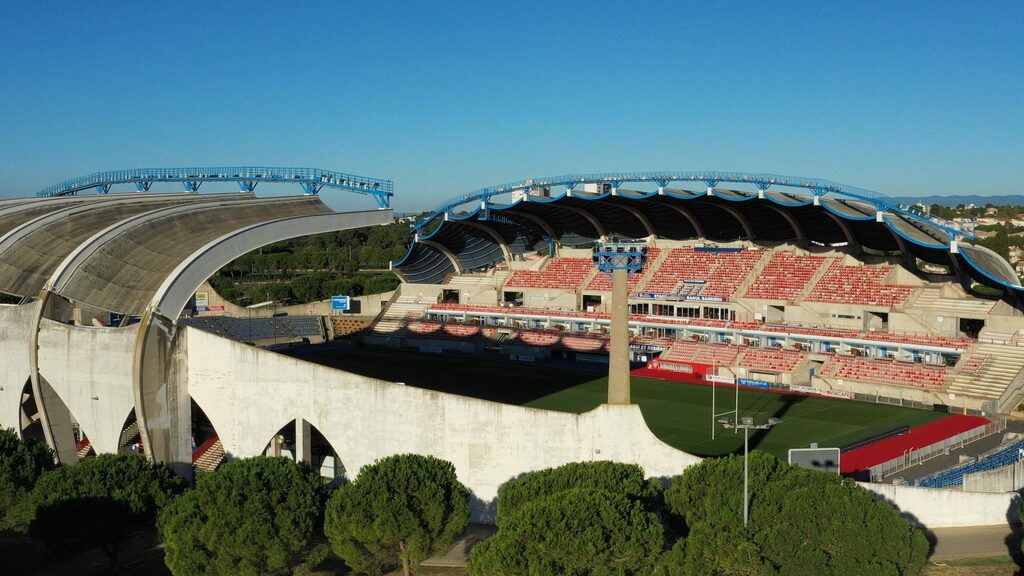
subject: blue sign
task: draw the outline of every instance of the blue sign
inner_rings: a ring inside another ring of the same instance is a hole
[[[337,295],[331,297],[331,309],[334,310],[348,311],[350,308],[350,297],[346,295]]]
[[[740,378],[738,381],[738,385],[751,388],[768,389],[770,388],[770,383],[766,381],[755,380],[751,379]]]

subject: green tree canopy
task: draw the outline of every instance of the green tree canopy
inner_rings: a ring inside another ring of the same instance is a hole
[[[498,495],[497,524],[501,526],[505,518],[513,514],[526,504],[533,500],[574,488],[602,489],[641,501],[649,510],[661,507],[661,490],[659,484],[645,479],[642,468],[635,464],[628,464],[605,461],[569,462],[562,466],[535,471],[505,483],[500,487]]]
[[[107,454],[85,459],[72,466],[62,468],[43,474],[36,483],[30,495],[30,501],[34,514],[29,533],[58,553],[73,553],[98,546],[106,552],[113,568],[116,564],[119,550],[132,531],[152,525],[157,513],[186,488],[184,481],[164,466],[150,464],[141,455],[126,453],[122,454]]]
[[[160,514],[158,525],[165,548],[165,563],[175,576],[216,575],[285,575],[301,564],[322,539],[323,511],[327,490],[322,478],[307,463],[297,463],[284,458],[253,457],[227,463],[211,473],[200,476],[195,488],[176,500]]]
[[[683,518],[688,526],[684,571],[687,575],[782,574],[851,575],[910,575],[919,573],[926,559],[928,545],[922,533],[907,523],[890,504],[876,500],[855,482],[836,475],[807,470],[783,463],[767,453],[754,450],[750,456],[750,525],[745,529],[742,522],[743,458],[736,456],[708,459],[685,470],[664,494],[669,511]]]
[[[43,473],[54,468],[53,452],[45,444],[22,441],[13,429],[0,429],[0,529],[13,529],[19,531],[25,531],[31,518],[31,508],[27,505],[29,493]]]
[[[326,514],[325,531],[336,554],[352,567],[369,574],[380,575],[387,568],[400,563],[406,576],[431,554],[447,550],[469,524],[469,491],[457,479],[454,466],[449,462],[428,456],[406,454],[387,457],[361,469],[355,481],[339,488],[330,499]]]
[[[561,491],[534,499],[506,517],[497,534],[472,549],[467,570],[467,576],[519,576],[537,574],[561,574],[579,576],[625,576],[656,573],[666,546],[665,530],[658,515],[646,509],[640,501],[608,490],[584,488],[576,488]]]

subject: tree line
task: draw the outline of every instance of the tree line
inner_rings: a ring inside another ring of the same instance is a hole
[[[332,552],[358,573],[377,576],[398,568],[406,576],[415,573],[425,559],[448,550],[469,525],[471,494],[448,461],[414,454],[394,455],[364,467],[355,478],[332,489],[310,465],[284,458],[255,457],[232,461],[200,477],[191,489],[164,466],[150,464],[137,454],[102,455],[54,470],[48,447],[20,442],[12,431],[0,432],[0,528],[25,531],[62,555],[96,547],[105,551],[116,571],[121,548],[131,530],[155,529],[164,543],[165,564],[174,575],[289,575],[312,569]],[[924,536],[885,501],[877,501],[854,481],[789,465],[762,451],[750,454],[751,505],[749,526],[743,526],[741,509],[742,457],[706,459],[666,482],[645,477],[640,466],[602,461],[572,463],[526,474],[507,482],[499,488],[496,512],[497,533],[471,549],[467,576],[573,575],[577,576],[814,574],[819,575],[919,575],[929,548]]]
[[[210,279],[215,290],[224,298],[244,305],[267,301],[302,303],[322,300],[338,294],[355,296],[385,292],[395,289],[400,281],[388,269],[389,262],[398,261],[406,255],[411,237],[409,223],[395,222],[391,224],[315,235],[272,244],[246,254],[227,264]]]

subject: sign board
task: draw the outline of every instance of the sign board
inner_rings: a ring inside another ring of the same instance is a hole
[[[331,297],[331,309],[337,311],[348,311],[350,308],[350,297],[346,295],[336,295]]]
[[[225,307],[222,305],[212,305],[207,307],[208,311],[224,311]]]
[[[198,308],[205,309],[209,307],[209,292],[195,292],[195,306]]]
[[[736,382],[735,378],[727,376],[723,376],[711,374],[705,374],[705,381],[712,382],[728,384],[733,384]]]
[[[808,386],[790,385],[790,391],[806,394],[809,394],[826,397],[846,399],[855,399],[855,393],[843,390],[826,390]]]
[[[788,460],[791,465],[796,465],[804,468],[821,471],[839,473],[840,471],[840,457],[841,453],[839,448],[805,448],[803,449],[789,449],[788,454]]]
[[[756,380],[752,379],[740,378],[738,381],[739,385],[750,388],[766,389],[770,389],[770,383],[766,381]]]

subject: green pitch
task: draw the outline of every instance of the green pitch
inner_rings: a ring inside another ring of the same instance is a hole
[[[349,350],[318,349],[296,354],[302,359],[367,376],[418,387],[505,403],[568,412],[585,412],[603,403],[606,397],[606,378],[595,378],[597,373],[532,364],[490,361],[484,358],[453,355],[426,354],[413,351],[376,348],[358,348]],[[837,447],[902,425],[917,426],[943,417],[942,413],[851,401],[741,390],[739,400],[740,416],[753,416],[758,424],[773,416],[783,419],[783,423],[766,432],[751,432],[751,447],[766,450],[785,460],[788,449],[806,447],[814,441],[821,447]],[[632,400],[639,405],[648,425],[657,437],[676,448],[701,456],[713,456],[742,451],[743,436],[717,427],[715,441],[711,440],[711,386],[632,378]],[[734,404],[734,388],[718,386],[716,412],[730,410]]]
[[[916,426],[942,418],[941,413],[876,404],[793,395],[785,395],[741,389],[739,393],[739,416],[753,416],[756,423],[761,423],[772,417],[782,418],[783,423],[767,431],[750,431],[751,448],[760,448],[786,460],[789,448],[804,448],[814,441],[821,447],[837,447],[903,425]],[[664,381],[642,378],[632,378],[632,401],[639,405],[648,425],[659,439],[679,449],[700,456],[714,456],[743,451],[743,434],[717,427],[712,441],[712,388],[708,386]],[[607,380],[602,378],[559,391],[527,403],[531,407],[579,413],[592,409],[605,400]],[[734,409],[736,388],[719,385],[715,392],[715,411],[719,413]]]

